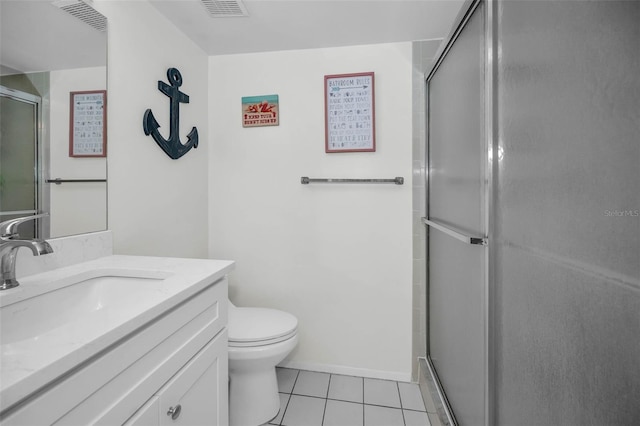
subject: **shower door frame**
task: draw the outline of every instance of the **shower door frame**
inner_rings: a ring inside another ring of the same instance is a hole
[[[35,123],[34,136],[35,151],[34,162],[34,173],[35,187],[33,196],[34,198],[34,210],[8,211],[0,211],[0,221],[6,220],[2,216],[24,216],[33,215],[49,211],[49,198],[48,193],[45,189],[45,177],[48,173],[48,152],[46,152],[44,140],[46,131],[44,123],[44,110],[43,105],[45,101],[42,97],[8,87],[0,85],[0,95],[15,101],[25,103],[33,106],[34,110],[34,119]],[[49,220],[46,218],[33,221],[36,238],[47,238],[49,235]]]
[[[453,29],[441,45],[430,68],[425,73],[425,89],[426,115],[425,164],[427,168],[425,187],[426,195],[426,220],[429,216],[429,189],[430,185],[429,166],[430,138],[429,83],[451,48],[480,4],[484,3],[484,103],[484,151],[486,154],[484,168],[484,185],[481,196],[483,200],[481,208],[482,220],[486,233],[486,244],[484,258],[484,272],[481,304],[483,317],[483,336],[484,346],[482,355],[484,359],[484,425],[493,425],[495,421],[495,376],[496,372],[495,353],[495,317],[492,286],[495,267],[491,253],[495,251],[494,230],[494,184],[498,163],[498,136],[494,131],[497,127],[496,83],[497,73],[497,31],[496,20],[498,8],[497,0],[466,0],[454,22]],[[441,420],[445,420],[452,425],[458,425],[452,410],[430,357],[429,318],[429,244],[430,227],[426,225],[426,275],[427,287],[426,361],[430,381],[436,389],[431,389],[432,397],[436,402]]]

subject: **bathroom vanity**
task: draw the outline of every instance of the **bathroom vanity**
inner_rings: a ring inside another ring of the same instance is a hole
[[[207,424],[224,425],[228,423],[227,274],[234,266],[230,261],[123,256],[108,256],[94,260],[23,278],[20,286],[0,293],[2,359],[0,366],[0,421],[3,425],[86,424],[114,425]]]

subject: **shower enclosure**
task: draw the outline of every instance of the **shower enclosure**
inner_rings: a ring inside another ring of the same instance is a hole
[[[426,73],[428,128],[428,214],[424,221],[428,229],[428,340],[427,359],[436,399],[442,402],[441,420],[456,425],[617,425],[640,424],[640,171],[640,1],[468,1],[433,67]]]
[[[42,105],[41,98],[36,95],[6,87],[0,85],[0,221],[10,220],[17,217],[33,215],[41,212],[43,201],[43,191],[42,168],[43,156],[41,139]],[[20,226],[21,237],[31,238],[43,236],[43,220],[33,220]]]

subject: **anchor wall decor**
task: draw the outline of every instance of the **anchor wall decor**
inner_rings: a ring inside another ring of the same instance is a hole
[[[143,127],[145,135],[151,135],[156,142],[170,158],[177,159],[181,157],[185,154],[192,148],[197,148],[198,144],[198,132],[194,126],[187,136],[187,141],[184,145],[180,140],[179,131],[179,103],[189,103],[189,96],[179,90],[179,88],[182,84],[182,77],[179,71],[175,68],[170,68],[167,72],[167,78],[170,85],[158,80],[158,89],[170,98],[170,134],[168,139],[165,139],[158,130],[160,126],[153,115],[151,109],[147,109],[144,114],[143,121]]]

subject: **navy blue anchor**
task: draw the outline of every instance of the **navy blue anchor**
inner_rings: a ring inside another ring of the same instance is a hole
[[[179,133],[179,103],[189,103],[189,96],[179,90],[179,88],[182,84],[182,77],[179,71],[175,68],[170,68],[167,72],[167,78],[171,85],[158,80],[158,89],[171,99],[170,110],[170,134],[169,139],[164,139],[158,130],[160,126],[153,115],[151,109],[147,109],[144,114],[143,121],[143,127],[145,135],[151,135],[156,142],[170,158],[177,159],[187,153],[192,147],[197,149],[198,143],[198,133],[195,126],[187,136],[187,143],[181,144]]]

